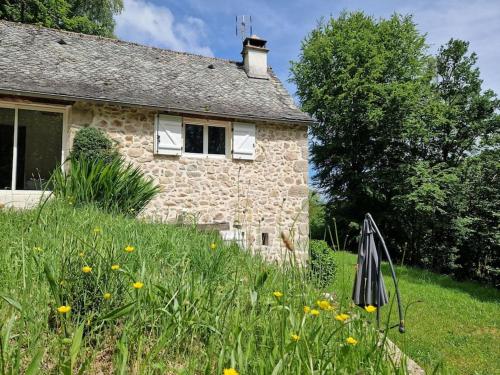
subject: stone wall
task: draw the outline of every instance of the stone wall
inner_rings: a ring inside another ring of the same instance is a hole
[[[278,259],[286,252],[279,237],[282,231],[290,232],[302,260],[307,255],[308,230],[307,182],[308,161],[307,130],[306,126],[256,123],[256,159],[252,161],[241,160],[155,155],[153,149],[155,112],[150,110],[78,102],[72,108],[70,119],[70,140],[78,129],[86,125],[102,128],[115,142],[122,155],[139,167],[161,186],[162,191],[147,208],[144,215],[161,221],[175,222],[182,218],[200,223],[213,223],[228,222],[232,226],[235,221],[241,222],[247,247],[259,252],[269,260]],[[261,246],[262,232],[269,233],[269,246]]]

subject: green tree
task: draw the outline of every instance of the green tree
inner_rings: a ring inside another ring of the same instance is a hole
[[[459,237],[459,264],[460,268],[457,274],[462,277],[470,277],[488,281],[499,286],[500,276],[500,156],[500,148],[482,150],[480,154],[469,158],[461,165],[460,172],[462,187],[462,213],[455,223]]]
[[[292,63],[292,75],[302,107],[318,121],[311,128],[312,140],[311,157],[316,169],[315,182],[327,198],[327,216],[335,214],[343,238],[356,238],[364,212],[371,212],[382,230],[393,254],[409,262],[464,277],[473,277],[494,282],[498,274],[500,260],[499,215],[500,202],[498,181],[500,140],[499,100],[491,90],[483,91],[476,55],[468,52],[468,42],[452,39],[440,48],[435,58],[428,54],[424,36],[418,32],[410,16],[394,15],[388,19],[376,19],[355,11],[320,23],[303,41],[298,61]]]
[[[423,112],[428,118],[424,123],[408,129],[408,143],[419,146],[412,149],[417,161],[411,165],[396,200],[394,220],[398,222],[400,239],[411,263],[418,263],[445,272],[452,272],[458,276],[493,280],[492,273],[499,261],[500,241],[494,234],[498,224],[498,216],[493,215],[494,207],[500,208],[498,177],[493,157],[498,157],[500,120],[496,112],[499,108],[499,101],[491,90],[483,91],[476,55],[468,52],[468,42],[452,39],[440,48],[436,57],[435,78],[432,84],[433,96]]]
[[[89,34],[112,37],[115,24],[114,22],[113,15],[120,13],[123,8],[123,0],[5,0],[0,3],[0,19],[4,19],[17,22],[30,23],[38,24],[47,27],[56,28]]]
[[[303,109],[310,113],[317,121],[311,128],[312,139],[311,156],[316,169],[315,181],[328,198],[330,211],[335,211],[335,216],[342,232],[353,239],[358,233],[347,233],[351,222],[361,221],[365,212],[371,212],[385,230],[393,197],[399,193],[398,181],[402,180],[406,171],[405,165],[412,162],[410,147],[404,136],[408,128],[423,120],[418,115],[430,93],[430,81],[432,77],[431,61],[426,52],[425,39],[417,30],[411,17],[396,15],[387,20],[378,20],[360,13],[342,13],[339,17],[323,21],[303,41],[299,61],[292,63],[292,74]]]
[[[456,166],[473,152],[477,150],[480,145],[498,131],[496,121],[493,121],[496,111],[499,107],[499,102],[494,92],[490,90],[482,91],[482,82],[475,52],[468,54],[469,42],[452,39],[439,49],[436,59],[436,76],[432,87],[437,97],[437,114],[432,121],[426,124],[428,130],[426,143],[427,157],[432,159],[436,163],[442,162],[450,166]]]

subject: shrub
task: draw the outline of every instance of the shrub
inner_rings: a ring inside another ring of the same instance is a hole
[[[83,158],[70,160],[69,170],[65,173],[60,168],[56,170],[53,176],[53,192],[56,197],[62,198],[75,205],[93,204],[100,208],[110,212],[118,212],[130,216],[134,216],[141,212],[160,190],[151,179],[145,177],[140,169],[129,164],[120,158],[115,158],[108,161],[102,160],[91,160]]]
[[[310,240],[310,268],[311,278],[317,286],[322,288],[331,285],[335,279],[336,271],[336,265],[333,251],[324,240]]]
[[[96,128],[88,127],[80,130],[76,133],[73,144],[71,154],[71,159],[76,160],[86,159],[89,160],[102,160],[105,162],[109,162],[118,157],[118,155],[111,141],[102,130]]]

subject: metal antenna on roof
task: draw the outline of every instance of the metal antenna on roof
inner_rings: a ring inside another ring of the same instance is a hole
[[[252,23],[252,17],[247,15],[242,15],[240,16],[236,16],[236,36],[240,36],[243,41],[246,37],[247,37],[253,34]]]

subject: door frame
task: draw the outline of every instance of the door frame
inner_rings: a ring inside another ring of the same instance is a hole
[[[12,166],[11,189],[0,190],[0,201],[7,204],[12,203],[16,206],[24,200],[28,203],[32,198],[41,197],[44,191],[34,190],[16,190],[16,183],[17,157],[18,129],[18,110],[32,110],[48,112],[62,113],[63,117],[63,121],[61,151],[61,166],[69,154],[69,118],[71,105],[63,105],[12,101],[0,99],[0,108],[7,108],[15,110],[14,119],[14,137]]]

